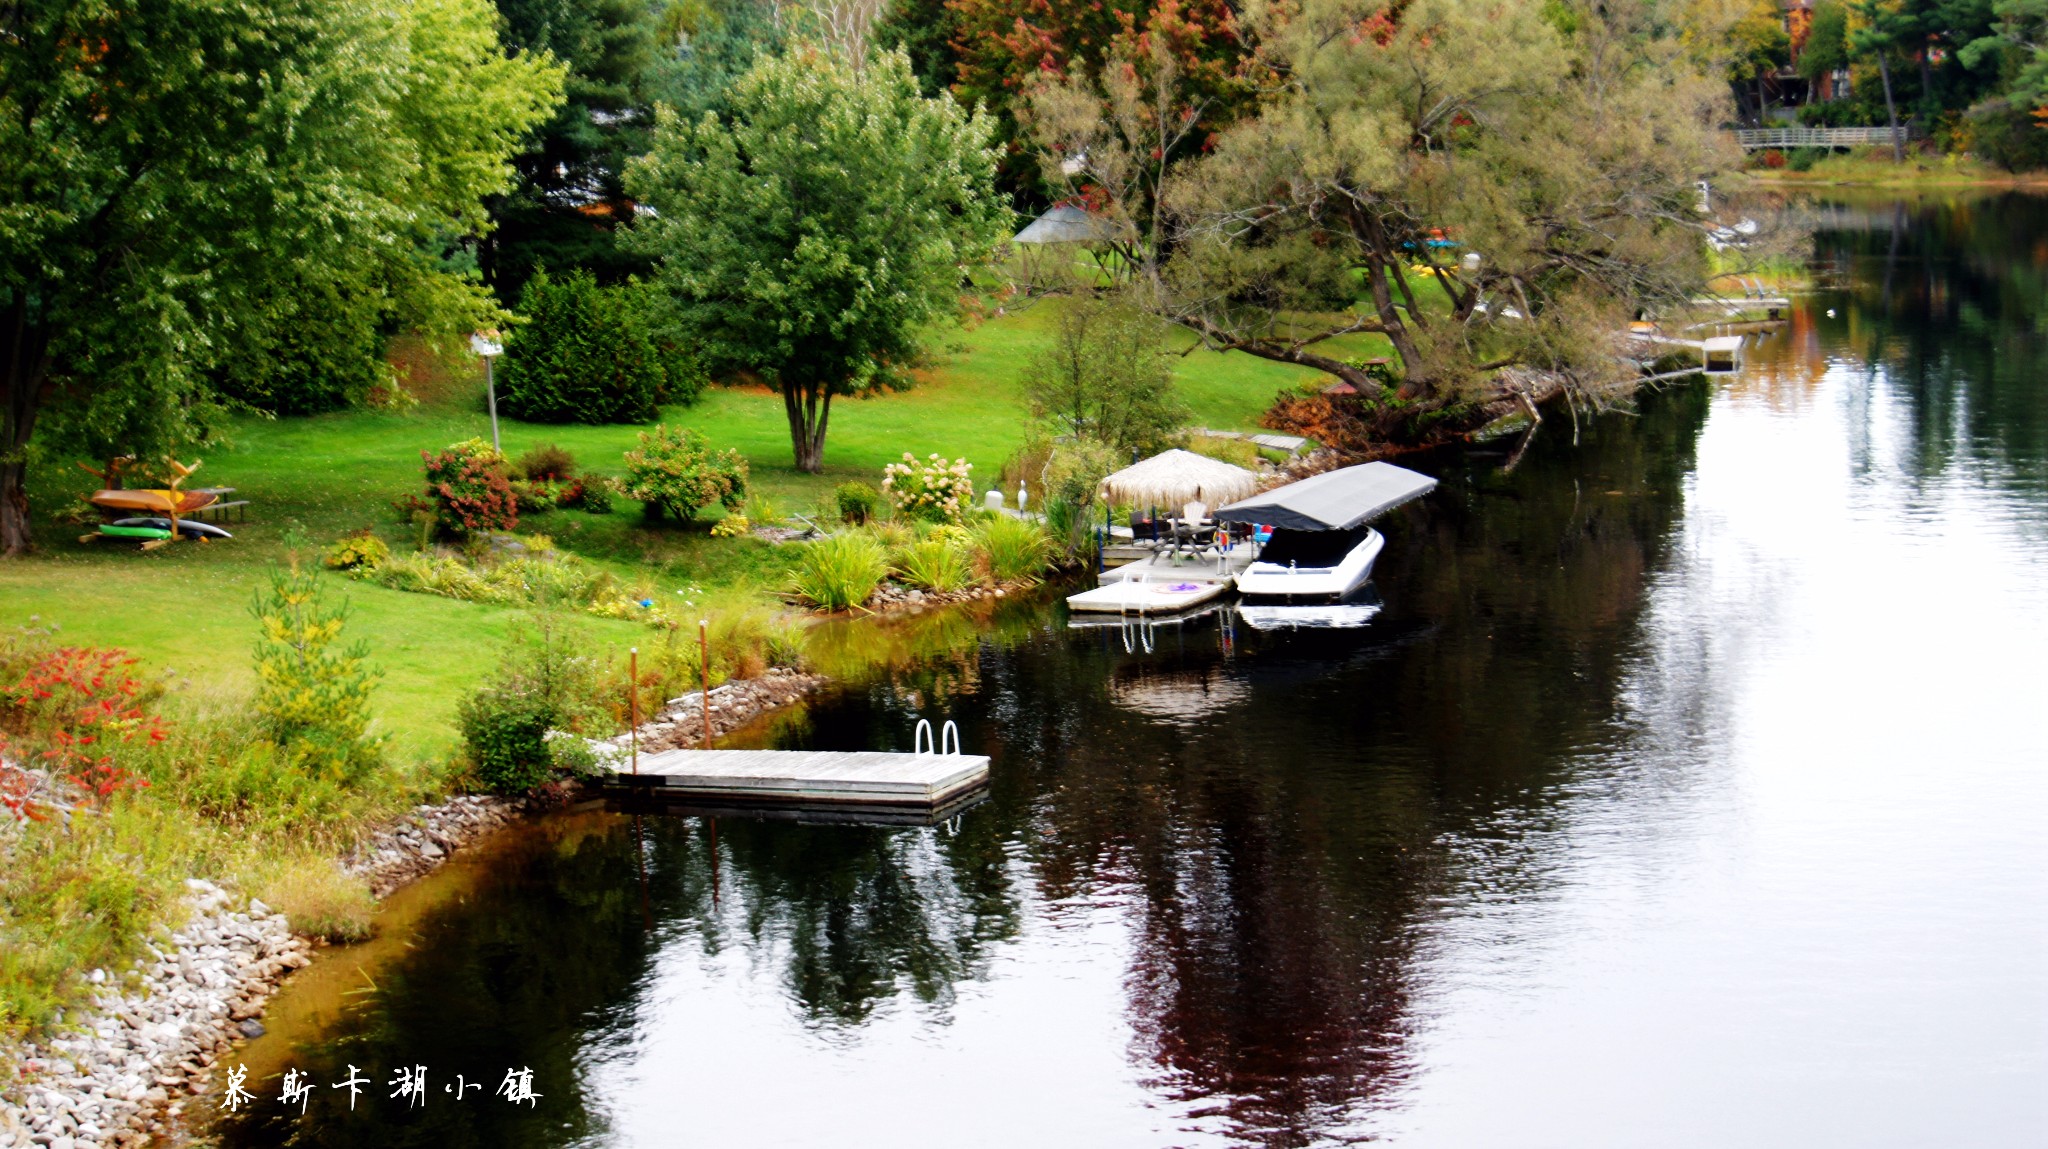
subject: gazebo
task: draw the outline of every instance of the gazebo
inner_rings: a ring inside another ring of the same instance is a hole
[[[1018,244],[1098,243],[1114,238],[1116,229],[1108,221],[1077,206],[1062,203],[1050,208],[1014,236],[1010,242]]]
[[[1171,449],[1104,477],[1099,488],[1107,503],[1178,508],[1189,502],[1200,501],[1211,508],[1251,496],[1257,490],[1258,475],[1243,468],[1182,449]]]

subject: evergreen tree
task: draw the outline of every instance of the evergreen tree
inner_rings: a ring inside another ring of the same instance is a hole
[[[579,269],[558,280],[539,270],[526,284],[519,309],[526,321],[508,341],[498,385],[500,406],[511,416],[532,422],[643,423],[654,420],[663,381],[662,365],[626,287],[600,287],[589,272]]]

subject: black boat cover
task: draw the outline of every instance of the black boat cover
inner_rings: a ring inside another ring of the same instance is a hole
[[[1256,524],[1301,531],[1348,530],[1431,491],[1438,484],[1434,478],[1386,462],[1370,462],[1320,474],[1222,507],[1213,514],[1219,521]]]

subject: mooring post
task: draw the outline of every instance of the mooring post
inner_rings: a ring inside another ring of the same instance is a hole
[[[708,646],[708,620],[700,618],[700,632],[701,698],[704,735],[704,747],[707,751],[712,748],[712,729],[708,697],[709,693]]]
[[[632,763],[632,772],[636,777],[638,773],[638,743],[637,739],[638,721],[637,694],[638,690],[637,671],[637,647],[631,647],[629,651],[629,714]]]

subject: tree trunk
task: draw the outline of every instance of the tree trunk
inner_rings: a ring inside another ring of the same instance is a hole
[[[792,441],[794,463],[800,471],[815,474],[822,470],[823,450],[829,417],[831,395],[829,385],[785,382],[782,388]]]
[[[29,527],[29,505],[25,488],[27,448],[31,438],[50,367],[48,330],[29,323],[26,303],[18,299],[0,318],[0,557],[17,557],[28,553],[32,543]]]
[[[1887,109],[1891,140],[1895,163],[1903,164],[1903,150],[1899,129],[1899,124],[1889,71],[1887,57],[1884,51],[1880,50],[1877,54]]]

